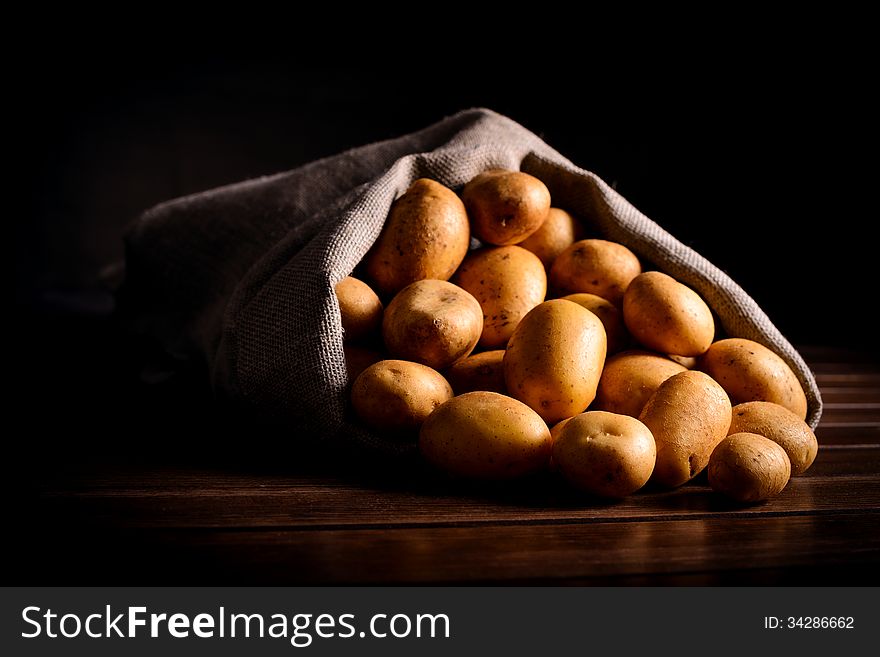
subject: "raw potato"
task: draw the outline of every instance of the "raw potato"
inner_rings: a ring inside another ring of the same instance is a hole
[[[546,219],[539,229],[518,245],[534,253],[541,261],[545,267],[549,270],[558,255],[579,238],[582,231],[576,219],[567,211],[557,208],[550,208]]]
[[[386,358],[379,352],[372,349],[347,344],[343,347],[349,383],[353,383],[366,368]]]
[[[477,391],[488,391],[506,394],[506,387],[504,382],[503,363],[504,350],[494,350],[471,355],[450,367],[445,374],[456,395]]]
[[[483,315],[479,303],[468,292],[449,282],[437,280],[423,280],[411,284],[399,292],[388,306],[384,314],[382,332],[386,347],[392,356],[417,362],[441,370],[466,357],[473,351],[482,333]]]
[[[721,384],[735,404],[751,401],[766,401],[778,404],[790,410],[802,420],[806,418],[807,408],[806,396],[795,374],[779,356],[759,343],[746,339],[732,338],[715,342],[701,359],[700,368]]]
[[[636,256],[626,247],[618,243],[596,239],[586,239],[574,243],[562,252],[555,260],[550,273],[550,285],[558,291],[565,293],[587,292],[604,298],[615,304],[619,304],[630,282],[641,273],[641,266]]]
[[[467,183],[462,193],[462,199],[472,222],[475,235],[484,242],[497,245],[512,245],[522,241],[538,230],[547,217],[550,207],[550,192],[542,181],[526,173],[499,169],[481,173]]]
[[[624,321],[631,335],[647,348],[663,353],[685,356],[695,356],[705,353],[714,338],[715,328],[711,310],[696,292],[667,275],[660,272],[646,272],[633,279],[624,297],[623,304]]]
[[[526,313],[544,300],[547,284],[545,269],[536,255],[518,246],[505,246],[481,249],[468,254],[452,281],[472,294],[481,305],[483,313],[483,330],[479,344],[484,348],[504,347],[519,322]]]
[[[783,448],[790,460],[792,476],[800,475],[812,465],[818,452],[818,444],[815,434],[805,422],[791,411],[779,405],[770,402],[754,401],[737,405],[733,408],[731,426],[728,433],[752,433],[768,438]]]
[[[763,501],[780,493],[785,487],[790,479],[791,467],[787,454],[783,448],[774,442],[762,436],[751,433],[736,433],[729,436],[717,446],[711,456],[708,472],[709,483],[712,489],[740,502],[749,503]]]
[[[551,431],[551,439],[555,442],[558,438],[562,430],[572,418],[578,416],[574,416],[562,420],[552,426]]]
[[[609,301],[597,295],[588,293],[576,293],[561,297],[577,303],[595,314],[601,320],[606,331],[608,354],[616,353],[625,347],[628,341],[628,336],[621,312],[617,307]]]
[[[353,385],[351,394],[354,410],[362,422],[373,429],[391,432],[414,432],[436,408],[453,397],[452,388],[441,374],[426,366],[403,360],[383,360],[369,367],[360,374]]]
[[[623,497],[638,490],[647,483],[654,469],[656,454],[655,441],[649,429],[640,421],[632,417],[600,411],[593,411],[578,415],[565,422],[554,438],[552,455],[555,466],[573,486],[591,493],[605,497]]]
[[[377,330],[382,321],[383,307],[379,298],[373,290],[364,282],[356,278],[349,276],[338,283],[334,289],[340,306],[341,320],[344,332],[344,340],[347,342],[356,340]]]
[[[547,468],[551,451],[550,432],[541,418],[526,405],[509,397],[492,392],[470,392],[452,399],[441,406],[425,421],[420,431],[419,446],[424,457],[437,467],[452,474],[479,479],[506,479],[516,477]]]
[[[395,201],[380,235],[365,259],[366,271],[381,292],[392,295],[414,281],[426,279],[448,280],[465,257],[470,244],[470,232],[467,214],[460,198],[451,190],[436,181],[423,178],[415,181],[403,196]]]
[[[653,434],[657,448],[657,460],[652,479],[667,487],[676,487],[685,483],[701,472],[706,466],[712,451],[727,435],[731,420],[731,405],[726,393],[711,377],[699,371],[684,371],[667,379],[648,401],[639,418]]]
[[[608,359],[601,376],[594,405],[596,409],[638,418],[647,402],[665,380],[674,375],[687,370],[686,368],[658,354],[645,351],[633,350],[620,353]]]
[[[683,356],[671,354],[666,357],[681,365],[687,369],[693,369],[697,368],[699,361],[698,357],[690,356]]]
[[[523,318],[510,339],[504,359],[505,382],[510,395],[529,405],[549,424],[580,413],[593,401],[606,356],[606,339],[604,327],[597,316],[575,303],[561,298],[539,304]]]

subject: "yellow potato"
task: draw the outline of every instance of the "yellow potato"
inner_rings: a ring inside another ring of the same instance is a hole
[[[397,199],[392,206],[382,231],[373,247],[365,257],[365,269],[380,291],[386,294],[393,294],[415,281],[426,279],[448,280],[465,257],[470,244],[470,232],[467,214],[461,200],[454,192],[438,182],[423,178],[415,181],[403,196]]]
[[[483,313],[483,330],[479,344],[484,348],[504,347],[516,326],[525,314],[544,300],[546,292],[546,273],[539,259],[532,253],[518,246],[504,246],[481,249],[468,254],[452,281],[472,294],[481,305]]]
[[[351,397],[355,413],[366,426],[378,430],[403,433],[414,432],[437,407],[453,397],[453,391],[444,377],[433,369],[417,363],[399,360],[383,360],[365,369],[358,377],[352,387]]]
[[[348,342],[356,340],[376,331],[381,323],[383,311],[382,303],[374,291],[365,283],[356,278],[348,276],[336,285],[335,291],[339,304],[344,335],[344,340]]]
[[[582,230],[576,219],[567,211],[557,208],[550,208],[546,219],[539,229],[518,245],[534,253],[549,271],[557,256],[580,237]]]
[[[733,408],[731,426],[728,434],[741,433],[752,433],[768,438],[783,448],[790,460],[792,476],[799,475],[806,471],[812,464],[817,456],[818,444],[815,434],[802,419],[786,408],[770,402],[755,401],[739,404]]]
[[[557,439],[565,425],[572,419],[578,416],[574,416],[562,420],[553,425],[551,429],[551,438],[554,442]]]
[[[462,193],[462,199],[472,222],[475,235],[484,242],[497,245],[512,245],[522,241],[538,230],[547,217],[550,207],[550,194],[543,182],[526,173],[506,170],[490,170],[477,176],[467,183]]]
[[[751,433],[736,433],[729,436],[716,447],[711,456],[708,471],[709,483],[712,489],[740,502],[751,503],[762,501],[774,496],[782,491],[790,480],[791,467],[787,454],[783,448],[774,442],[762,436]]]
[[[614,303],[619,304],[630,282],[641,273],[641,266],[636,256],[626,247],[618,243],[596,239],[588,239],[575,242],[563,251],[554,261],[550,274],[550,284],[556,290],[563,293],[585,292],[600,296]]]
[[[387,350],[392,356],[421,363],[439,370],[444,369],[469,355],[475,347],[482,332],[483,315],[479,303],[468,292],[449,282],[437,280],[425,280],[412,283],[397,294],[388,306],[384,314],[382,332]]]
[[[712,451],[727,435],[731,420],[731,405],[726,393],[717,383],[706,374],[696,371],[684,371],[669,378],[659,387],[646,404],[639,418],[653,434],[657,448],[657,459],[652,479],[665,487],[675,487],[684,484],[702,471],[706,466]]]
[[[346,344],[343,348],[349,383],[353,383],[362,372],[368,367],[384,359],[384,356],[379,352],[372,349]]]
[[[418,446],[425,459],[444,471],[461,476],[483,479],[509,479],[547,468],[551,450],[550,432],[541,418],[525,404],[498,393],[479,391],[458,396],[439,407],[422,425]]]
[[[638,490],[647,483],[654,469],[656,454],[655,441],[649,429],[636,418],[600,411],[593,411],[578,415],[566,421],[554,439],[552,453],[555,466],[573,486],[591,493],[605,497],[623,497]]]
[[[595,314],[601,320],[606,331],[608,354],[616,353],[625,347],[629,339],[621,312],[617,307],[609,301],[597,295],[588,293],[576,293],[561,297],[577,303]]]
[[[510,339],[504,359],[505,380],[509,394],[529,405],[549,424],[582,412],[593,401],[606,354],[606,339],[604,327],[597,316],[575,303],[562,299],[545,302],[537,306],[524,317]]]
[[[685,356],[696,356],[706,352],[714,338],[715,328],[711,310],[696,292],[667,275],[660,272],[646,272],[633,279],[624,296],[623,307],[624,320],[631,335],[645,347],[663,353]]]
[[[671,354],[666,356],[671,360],[681,365],[687,369],[693,369],[697,368],[699,360],[698,357],[692,356],[683,356]]]
[[[653,395],[663,382],[672,376],[687,369],[657,353],[635,350],[618,353],[607,360],[599,383],[593,408],[638,418],[649,398]]]
[[[445,375],[457,395],[475,391],[489,391],[506,394],[506,387],[504,383],[503,360],[504,350],[494,350],[471,355],[459,361],[446,370]]]
[[[701,359],[700,368],[718,381],[730,396],[734,404],[752,401],[766,401],[778,404],[790,410],[801,419],[806,419],[807,407],[806,396],[795,374],[781,358],[769,349],[758,343],[747,339],[732,338],[714,342]]]

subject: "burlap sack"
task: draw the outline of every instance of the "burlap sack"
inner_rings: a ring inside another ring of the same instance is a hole
[[[192,353],[206,361],[214,390],[266,416],[298,426],[302,435],[343,436],[394,452],[410,449],[351,425],[347,419],[346,373],[339,312],[333,286],[354,269],[380,233],[391,203],[418,177],[431,177],[455,189],[488,168],[522,169],[545,181],[555,204],[588,219],[591,231],[630,247],[640,258],[697,290],[717,315],[726,334],[758,341],[782,356],[800,378],[809,402],[808,422],[815,428],[823,408],[816,382],[802,358],[755,303],[730,277],[652,222],[594,174],[579,168],[517,123],[486,109],[475,109],[460,113],[418,132],[356,149],[278,175],[253,180],[163,203],[140,216],[127,233],[127,279],[124,291],[127,308],[133,308],[140,324],[162,339],[170,349]]]

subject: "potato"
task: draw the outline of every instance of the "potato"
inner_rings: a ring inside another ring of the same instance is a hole
[[[581,236],[582,228],[574,217],[566,211],[558,208],[550,208],[547,217],[539,229],[523,241],[519,245],[535,254],[547,269],[550,269],[557,256]]]
[[[602,322],[606,332],[608,354],[616,353],[625,347],[629,339],[620,309],[609,301],[597,295],[588,293],[576,293],[561,297],[577,303],[595,314]]]
[[[669,354],[666,356],[671,360],[681,365],[687,369],[693,369],[697,368],[699,362],[698,357],[692,356],[684,356]]]
[[[361,373],[368,367],[384,359],[384,356],[379,352],[372,349],[346,344],[343,348],[349,383],[353,383]]]
[[[547,468],[551,450],[550,432],[539,416],[526,405],[509,397],[493,392],[477,391],[458,396],[440,406],[422,425],[419,440],[419,448],[425,459],[444,471],[457,475],[481,479],[506,479],[516,477]]]
[[[484,242],[497,245],[513,245],[527,238],[539,229],[547,217],[550,207],[550,193],[544,183],[532,176],[522,172],[496,169],[479,174],[464,186],[462,199],[472,222],[474,234]]]
[[[765,500],[780,493],[785,487],[790,479],[791,467],[787,454],[783,448],[774,442],[762,436],[751,433],[736,433],[727,437],[716,447],[711,456],[708,472],[709,483],[712,489],[740,502],[751,503]]]
[[[467,214],[462,201],[454,192],[436,181],[423,178],[415,181],[403,196],[395,201],[377,241],[365,257],[365,270],[383,294],[393,294],[415,281],[426,279],[448,280],[466,256],[470,242],[470,232]]]
[[[445,375],[457,395],[475,391],[489,391],[506,394],[506,387],[504,381],[503,362],[504,350],[494,350],[471,355],[459,361],[446,370]]]
[[[439,370],[444,369],[469,355],[475,347],[482,333],[483,313],[477,300],[466,291],[448,281],[432,280],[422,280],[411,284],[399,292],[388,305],[383,317],[382,332],[386,348],[392,356],[424,364]]]
[[[654,469],[656,454],[655,441],[649,429],[636,418],[600,411],[591,411],[576,416],[565,422],[553,441],[552,455],[555,466],[572,485],[578,488],[602,497],[623,497],[636,491],[646,484]]]
[[[631,335],[645,347],[663,353],[685,356],[696,356],[705,352],[713,342],[715,330],[714,320],[710,309],[696,292],[667,275],[660,272],[646,272],[633,279],[624,296],[623,305],[624,321]]]
[[[381,323],[383,311],[382,303],[374,291],[364,282],[349,275],[336,285],[335,291],[339,304],[344,335],[344,341],[348,342],[356,340],[375,331]]]
[[[414,432],[436,408],[453,397],[452,388],[440,373],[424,365],[402,360],[383,360],[367,368],[358,376],[352,388],[351,396],[355,413],[365,425],[376,430],[405,433]]]
[[[684,367],[658,354],[637,350],[632,350],[619,353],[607,360],[598,385],[597,394],[592,408],[638,418],[649,398],[653,395],[663,382],[672,376],[687,370]]]
[[[545,269],[536,255],[518,246],[502,246],[477,250],[467,256],[453,278],[453,282],[472,294],[480,304],[483,314],[483,331],[479,342],[483,348],[504,347],[516,326],[525,314],[544,300],[547,284]]]
[[[564,299],[543,302],[525,316],[515,330],[509,342],[504,358],[505,381],[509,394],[529,405],[549,424],[582,412],[593,401],[606,354],[606,339],[604,327],[599,319],[580,305]]]
[[[636,256],[626,247],[618,243],[596,239],[587,239],[575,242],[563,251],[554,261],[550,274],[550,283],[555,290],[565,293],[585,292],[597,295],[618,305],[630,283],[641,271],[641,266]]]
[[[730,396],[735,405],[750,401],[766,401],[778,404],[790,410],[801,419],[806,419],[807,407],[806,396],[795,374],[781,358],[769,349],[758,343],[747,339],[731,338],[715,342],[701,358],[699,367],[721,384]]]
[[[790,461],[792,476],[800,475],[810,467],[816,458],[818,450],[818,443],[815,435],[808,425],[799,417],[789,410],[779,405],[769,402],[756,401],[739,404],[732,409],[732,420],[729,434],[740,433],[750,433],[760,435],[773,441],[784,449]]]
[[[662,383],[646,404],[639,418],[653,434],[657,448],[657,459],[652,479],[662,485],[670,488],[682,485],[701,472],[706,466],[712,451],[727,435],[731,420],[731,405],[726,393],[711,377],[699,371],[685,371],[671,377]]]

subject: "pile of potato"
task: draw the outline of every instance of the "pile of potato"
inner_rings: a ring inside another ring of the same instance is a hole
[[[357,270],[359,278],[348,277],[337,285],[354,413],[365,426],[403,441],[417,441],[421,453],[430,463],[456,476],[505,480],[553,467],[576,488],[609,498],[633,494],[650,480],[666,488],[681,486],[706,468],[712,488],[740,502],[755,502],[780,493],[791,476],[809,469],[817,453],[817,439],[804,421],[808,402],[796,376],[779,356],[756,342],[734,338],[716,340],[716,326],[710,309],[696,292],[660,271],[643,271],[639,258],[623,245],[599,239],[584,239],[584,227],[567,211],[551,207],[550,191],[539,179],[518,171],[490,170],[477,176],[458,194],[436,181],[420,178],[394,203],[380,237]]]

